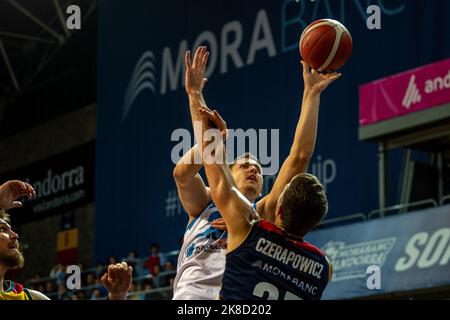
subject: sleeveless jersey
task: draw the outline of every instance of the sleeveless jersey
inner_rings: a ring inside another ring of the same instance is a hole
[[[7,281],[4,281],[4,288],[6,288],[6,290],[2,291],[0,291],[0,300],[32,300],[31,294],[30,294],[29,290],[25,288],[20,284],[9,281],[5,280]]]
[[[313,300],[320,299],[328,282],[329,274],[329,265],[323,253],[317,248],[301,239],[289,235],[282,229],[267,221],[261,220],[254,223],[248,235],[242,244],[226,256],[226,268],[224,273],[220,295],[221,299],[232,300],[291,300],[298,299]]]
[[[212,228],[210,224],[215,219],[222,218],[214,203],[211,202],[202,212],[189,223],[185,232],[183,244],[179,254],[177,268],[177,273],[174,283],[174,300],[185,300],[189,299],[206,300],[218,299],[219,295],[221,282],[225,266],[225,260],[227,233],[223,231]]]

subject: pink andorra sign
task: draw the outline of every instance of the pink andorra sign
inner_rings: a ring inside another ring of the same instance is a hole
[[[430,108],[437,107],[450,102],[450,58],[394,75],[363,85],[359,86],[360,113],[359,122],[360,126],[364,126]]]

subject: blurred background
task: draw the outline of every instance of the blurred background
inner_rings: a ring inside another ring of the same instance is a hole
[[[172,176],[174,151],[181,140],[172,134],[179,128],[192,132],[184,81],[184,52],[206,44],[211,54],[206,72],[209,80],[205,90],[205,100],[220,111],[230,128],[279,130],[279,152],[280,165],[289,152],[300,111],[303,88],[298,41],[303,28],[317,19],[330,18],[338,20],[346,26],[353,38],[353,54],[341,71],[343,76],[322,94],[317,145],[309,169],[325,186],[329,201],[329,212],[324,221],[307,239],[327,253],[334,265],[334,277],[324,294],[324,299],[390,299],[450,298],[450,23],[450,2],[443,0],[318,0],[314,1],[270,0],[192,0],[162,1],[132,0],[0,0],[0,181],[19,179],[30,182],[38,192],[38,197],[11,211],[13,226],[19,234],[26,263],[24,268],[11,273],[10,277],[55,299],[104,299],[107,291],[98,283],[107,263],[127,260],[136,270],[130,299],[170,299],[179,250],[188,218],[179,201]],[[65,286],[65,267],[76,263],[83,268],[83,290],[68,291]],[[367,7],[372,4],[379,6],[381,20],[380,29],[369,29]],[[73,5],[80,7],[80,29],[67,28],[71,14],[66,9]],[[369,285],[370,266],[379,266],[382,286],[373,288]],[[270,190],[276,175],[265,175],[263,195]]]

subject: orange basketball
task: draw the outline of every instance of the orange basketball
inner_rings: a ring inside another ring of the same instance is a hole
[[[320,19],[307,26],[301,35],[299,45],[300,53],[303,59],[311,67],[321,72],[334,72],[345,64],[352,52],[352,39],[350,34],[343,24],[338,21],[330,19]]]

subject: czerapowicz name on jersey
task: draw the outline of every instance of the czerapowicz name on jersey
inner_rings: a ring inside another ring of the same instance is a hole
[[[318,262],[289,250],[283,247],[264,238],[260,238],[257,243],[255,247],[256,251],[275,259],[287,265],[291,265],[291,267],[300,271],[306,273],[315,277],[320,280],[321,274],[324,268],[324,265]]]

